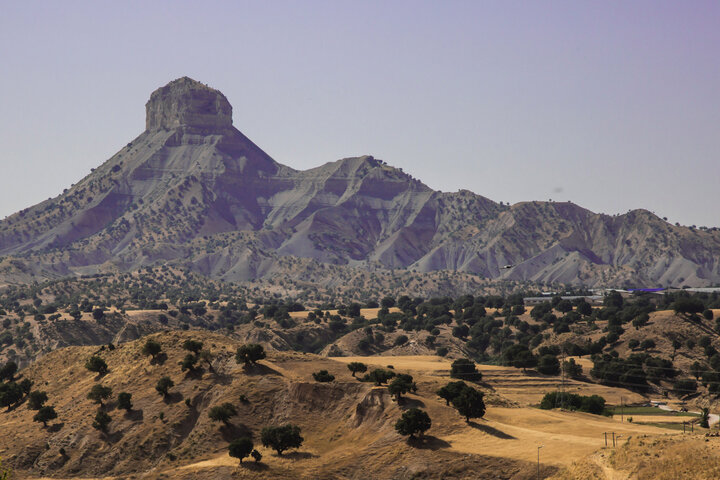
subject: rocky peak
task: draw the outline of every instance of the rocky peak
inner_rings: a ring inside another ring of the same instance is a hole
[[[216,130],[232,127],[232,107],[225,96],[220,92],[188,77],[181,77],[154,91],[146,105],[146,130],[150,131],[159,130],[168,130],[183,127],[206,130]]]

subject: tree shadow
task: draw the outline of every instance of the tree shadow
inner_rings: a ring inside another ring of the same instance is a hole
[[[517,438],[499,430],[491,426],[487,425],[483,425],[473,421],[469,421],[471,422],[467,422],[467,425],[471,427],[482,431],[488,434],[496,437],[502,439],[515,439]]]
[[[243,424],[235,425],[230,423],[222,425],[219,430],[224,441],[230,442],[235,439],[243,437],[247,437],[252,438],[252,431]]]
[[[144,413],[143,410],[136,410],[132,409],[125,412],[124,417],[125,418],[132,421],[143,421],[144,417]]]
[[[232,376],[227,374],[219,373],[220,372],[211,371],[211,372],[216,383],[218,383],[222,385],[228,385],[233,382],[232,381]]]
[[[64,426],[64,422],[59,422],[61,423],[56,423],[48,426],[47,429],[48,432],[54,433],[60,431]]]
[[[94,378],[95,383],[96,382],[99,381],[109,373],[111,373],[110,372],[109,368],[106,372],[98,372]]]
[[[252,471],[259,472],[268,470],[269,468],[267,465],[261,462],[250,461],[246,461],[239,466],[243,468]]]
[[[197,367],[199,368],[192,369],[187,371],[185,375],[185,379],[192,379],[196,380],[201,379],[205,371],[202,367]]]
[[[243,365],[243,371],[248,375],[268,375],[270,374],[275,375],[282,376],[281,373],[263,364],[255,363],[257,364]]]
[[[122,433],[118,431],[114,431],[116,432],[104,432],[101,436],[107,443],[111,443],[113,444],[118,442],[122,437]]]
[[[164,352],[160,352],[157,356],[152,358],[150,362],[151,365],[162,365],[166,362],[167,358],[168,358],[166,353]]]
[[[421,400],[408,397],[402,397],[398,403],[398,407],[399,406],[404,409],[415,408],[425,408],[425,403]]]
[[[426,435],[422,437],[408,437],[407,443],[414,448],[423,449],[427,449],[435,451],[443,448],[447,448],[451,447],[450,443],[431,435]]]
[[[318,455],[313,454],[309,452],[292,451],[292,452],[283,453],[282,457],[285,458],[295,460],[300,460],[314,458],[318,458]]]
[[[178,392],[171,392],[164,396],[163,397],[163,401],[167,404],[172,404],[180,402],[183,398],[182,394]]]

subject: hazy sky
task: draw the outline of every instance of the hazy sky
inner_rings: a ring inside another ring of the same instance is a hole
[[[132,2],[66,1],[1,2],[0,25],[0,218],[57,194],[111,156],[144,129],[144,105],[153,90],[184,74],[222,91],[234,107],[234,125],[280,162],[302,170],[344,157],[371,153],[441,191],[468,189],[497,201],[570,200],[596,212],[619,213],[643,207],[675,223],[720,226],[720,66],[720,2],[714,1],[433,1],[382,1]]]

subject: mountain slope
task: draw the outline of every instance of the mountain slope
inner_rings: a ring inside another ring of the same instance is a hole
[[[707,285],[720,281],[720,232],[674,227],[642,209],[620,216],[599,215],[569,203],[528,202],[506,207],[468,191],[448,193],[434,191],[421,182],[371,156],[347,158],[302,172],[277,163],[232,125],[232,107],[223,94],[185,76],[155,91],[146,105],[146,130],[93,172],[59,196],[0,220],[0,283],[10,283],[102,272],[128,272],[144,266],[172,263],[215,278],[232,281],[256,280],[283,269],[282,257],[297,257],[360,268],[412,269],[417,271],[450,270],[476,274],[484,277],[594,285]],[[518,265],[512,269],[502,269],[505,264]]]

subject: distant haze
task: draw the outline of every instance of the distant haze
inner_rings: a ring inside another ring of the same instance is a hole
[[[0,191],[0,218],[57,194],[104,161],[145,128],[145,103],[153,90],[185,74],[222,91],[234,107],[234,125],[279,162],[302,170],[344,157],[370,154],[402,169],[438,190],[468,189],[497,201],[570,200],[596,212],[619,213],[643,207],[674,223],[720,226],[720,209],[715,208],[720,190],[720,87],[720,3],[712,1],[571,2],[456,1],[442,2],[289,2],[5,2],[0,20],[0,164],[3,181]]]

